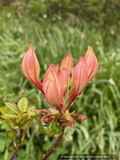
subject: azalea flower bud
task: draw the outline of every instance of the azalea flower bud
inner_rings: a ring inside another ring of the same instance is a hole
[[[73,64],[73,62],[72,55],[67,55],[62,61],[60,67],[60,73],[64,67],[65,68],[66,68],[70,74],[72,72]]]
[[[24,74],[26,77],[27,78],[39,88],[42,92],[43,94],[42,84],[39,78],[40,68],[39,63],[33,49],[33,45],[31,43],[30,46],[23,59],[22,64],[22,70]]]
[[[67,70],[68,69],[63,68],[61,72],[60,71],[60,75],[59,75],[63,84],[64,89],[64,93],[66,91],[70,82],[70,76]]]
[[[54,69],[52,70],[47,73],[43,82],[43,88],[45,95],[47,103],[51,105],[56,106],[57,109],[60,110],[61,110],[60,106],[61,98],[63,94],[64,91],[63,84],[60,78],[59,77],[58,73],[56,73],[56,72]]]
[[[98,68],[98,64],[97,59],[95,55],[91,46],[88,46],[88,50],[87,50],[85,58],[87,66],[88,66],[88,81],[89,81],[94,77],[97,72]]]
[[[22,70],[25,76],[40,89],[45,96],[47,103],[56,107],[56,111],[58,111],[58,113],[52,113],[45,110],[40,112],[42,115],[41,120],[46,123],[59,122],[64,123],[65,126],[73,127],[75,121],[71,118],[73,117],[77,119],[78,120],[84,120],[88,117],[81,116],[83,115],[78,115],[74,113],[72,114],[69,113],[69,109],[73,104],[73,103],[78,95],[80,95],[87,84],[95,75],[98,69],[98,63],[94,53],[91,46],[88,46],[88,50],[87,50],[85,58],[81,56],[75,68],[73,68],[73,60],[71,55],[67,55],[62,61],[60,67],[60,73],[59,70],[58,65],[54,66],[55,65],[50,65],[50,66],[46,72],[45,77],[43,81],[43,84],[39,79],[40,67],[36,56],[33,50],[33,48],[32,44],[31,44],[28,50],[23,59],[22,64]]]
[[[73,71],[72,77],[74,86],[75,88],[76,95],[80,95],[82,92],[84,88],[88,82],[88,68],[86,64],[85,59],[84,57],[80,57],[79,61],[75,67]]]

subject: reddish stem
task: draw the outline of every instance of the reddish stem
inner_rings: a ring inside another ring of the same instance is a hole
[[[42,155],[44,156],[39,160],[46,160],[55,150],[61,141],[63,137],[65,128],[65,125],[63,125],[62,133],[58,138],[52,148],[48,151],[46,155]]]
[[[13,153],[9,159],[10,160],[12,160],[16,154],[20,146],[23,139],[24,134],[22,129],[21,131],[20,129],[20,134],[19,141]]]

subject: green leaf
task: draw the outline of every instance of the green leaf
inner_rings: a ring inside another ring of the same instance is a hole
[[[15,129],[15,130],[19,129],[19,126],[14,126],[13,129]]]
[[[7,121],[3,120],[5,121],[0,121],[0,124],[4,124],[5,123],[9,121]]]
[[[53,136],[57,134],[55,130],[50,130],[52,131],[49,131],[48,135],[49,133],[49,136]]]
[[[33,124],[37,122],[36,120],[32,120],[28,122],[28,126],[30,124]]]
[[[9,112],[7,110],[2,107],[0,107],[0,112],[3,114],[7,114]]]
[[[35,116],[38,115],[34,112],[30,111],[30,113],[29,111],[27,115],[31,116]]]
[[[19,111],[17,107],[13,104],[9,102],[4,103],[6,104],[6,106],[10,108],[13,112],[17,113],[18,116],[20,112]]]
[[[47,131],[48,135],[51,136],[59,135],[63,132],[62,131],[63,126],[58,123],[54,122],[54,123],[51,124],[53,125],[50,125]]]
[[[8,119],[17,118],[19,117],[15,115],[11,115],[7,114],[6,115],[2,115],[0,116],[4,119]]]
[[[34,112],[30,111],[30,112],[25,113],[21,115],[21,118],[24,118],[30,116],[34,116],[38,115]]]
[[[28,107],[27,112],[30,111],[36,107],[34,106],[30,106],[32,107]]]
[[[42,133],[47,134],[47,133],[44,128],[42,123],[41,120],[38,120],[38,124],[39,128],[40,129]]]
[[[8,135],[11,140],[14,141],[14,133],[10,131],[8,131]]]
[[[10,129],[12,129],[12,126],[11,126],[10,122],[6,122],[6,126]]]
[[[23,97],[23,98],[19,100],[18,105],[19,109],[23,112],[25,112],[27,110],[28,106],[28,102],[27,98]]]
[[[19,120],[24,119],[29,116],[28,115],[27,113],[23,113],[25,114],[21,114],[19,117]]]

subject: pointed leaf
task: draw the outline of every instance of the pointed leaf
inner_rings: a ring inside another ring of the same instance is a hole
[[[14,141],[14,133],[10,131],[8,131],[8,135],[11,140]]]
[[[20,120],[23,119],[27,118],[28,116],[28,114],[24,113],[26,114],[22,114],[19,118]]]
[[[23,98],[19,100],[18,105],[18,106],[22,112],[25,112],[27,110],[28,106],[28,102],[27,98],[23,97]]]
[[[13,129],[15,129],[15,130],[19,129],[19,126],[14,126]]]
[[[38,120],[38,124],[39,128],[40,129],[42,133],[47,134],[47,133],[44,128],[42,123],[41,120]]]
[[[56,131],[57,130],[51,130],[48,134],[50,135],[48,136],[53,136],[57,134]]]
[[[7,114],[6,115],[2,115],[0,116],[4,119],[8,119],[17,118],[19,117],[15,115],[11,115]]]
[[[0,112],[3,114],[7,114],[9,112],[7,110],[2,107],[0,107]]]
[[[10,108],[13,112],[17,113],[17,115],[19,115],[19,111],[17,107],[13,104],[9,102],[6,102],[5,105]]]
[[[27,111],[30,111],[36,107],[34,106],[30,106],[32,107],[27,108]]]
[[[12,124],[11,126],[10,122],[6,122],[6,126],[10,129],[12,129]]]
[[[5,123],[9,121],[7,121],[3,120],[5,121],[0,121],[0,124],[4,124]]]
[[[28,126],[30,124],[33,124],[37,122],[37,120],[32,120],[28,122]]]
[[[62,124],[60,127],[59,123],[54,122],[53,125],[52,125],[50,130],[48,131],[48,135],[51,136],[60,135],[63,127]]]
[[[28,112],[22,115],[23,117],[25,115],[30,116],[34,116],[38,115],[34,112],[30,111],[31,112]]]

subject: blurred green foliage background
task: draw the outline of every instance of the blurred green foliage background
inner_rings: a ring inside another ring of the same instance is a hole
[[[40,79],[43,80],[47,69],[51,63],[55,65],[60,63],[67,54],[73,54],[74,67],[76,65],[81,55],[85,55],[88,45],[92,46],[98,60],[99,66],[97,74],[84,90],[84,92],[79,96],[70,110],[71,111],[75,110],[77,114],[81,114],[89,118],[83,122],[76,122],[74,128],[66,128],[65,137],[57,149],[48,159],[50,160],[54,159],[57,160],[59,154],[90,154],[94,153],[99,154],[115,154],[120,155],[120,8],[119,0],[103,0],[99,1],[95,0],[23,0],[0,0],[0,107],[4,107],[4,101],[12,101],[16,103],[23,96],[27,97],[29,101],[29,105],[34,105],[39,109],[48,107],[44,97],[36,87],[24,77],[21,68],[22,59],[29,46],[30,43],[32,43],[40,64]],[[45,154],[51,147],[55,141],[52,137],[47,137],[40,132],[37,126],[33,125],[28,128],[26,137],[17,153],[17,160],[39,160],[43,153]],[[5,125],[0,125],[0,160],[7,160],[10,156],[14,148],[12,143],[9,139],[7,135],[8,130]]]

